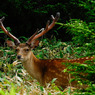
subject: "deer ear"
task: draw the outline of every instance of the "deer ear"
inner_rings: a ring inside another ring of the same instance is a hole
[[[33,49],[39,45],[39,40],[35,40],[33,41],[32,42],[30,47],[32,48],[30,49]]]
[[[9,40],[6,41],[8,47],[10,47],[14,49],[16,47],[15,43]]]

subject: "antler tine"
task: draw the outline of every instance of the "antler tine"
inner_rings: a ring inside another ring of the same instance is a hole
[[[34,40],[40,37],[46,33],[55,26],[55,24],[58,20],[60,16],[60,13],[58,11],[55,18],[54,17],[52,14],[51,16],[53,20],[51,24],[49,26],[49,23],[50,21],[47,22],[46,27],[42,32],[37,35],[35,35],[32,39],[30,36],[29,43],[30,43]],[[31,42],[30,40],[31,38]],[[28,41],[27,42],[28,44]]]
[[[30,46],[31,42],[32,38],[33,39],[35,35],[37,35],[39,29],[37,29],[35,33],[30,37],[26,43],[27,44],[29,44]]]
[[[20,41],[14,36],[10,33],[8,31],[4,26],[3,23],[2,23],[5,18],[6,17],[2,17],[0,20],[0,26],[1,28],[4,32],[6,34],[11,38],[14,40],[16,45],[20,44]]]
[[[60,12],[57,12],[55,19],[55,22],[57,22],[60,16]]]
[[[0,22],[2,22],[4,21],[5,17],[3,16],[0,20]],[[1,23],[0,24],[1,26]]]

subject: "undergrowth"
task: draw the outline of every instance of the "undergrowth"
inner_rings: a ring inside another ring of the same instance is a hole
[[[89,64],[85,65],[77,65],[75,64],[71,65],[68,63],[70,65],[66,65],[67,67],[68,68],[65,70],[63,71],[68,72],[68,70],[67,69],[76,69],[76,71],[74,72],[70,72],[68,73],[74,74],[75,78],[76,79],[71,79],[71,81],[77,80],[79,84],[84,85],[82,84],[87,84],[89,87],[84,91],[78,89],[76,92],[71,93],[71,90],[68,86],[67,90],[61,91],[54,83],[55,79],[52,80],[52,82],[47,84],[46,88],[42,87],[36,80],[29,76],[27,72],[23,69],[23,67],[21,63],[17,61],[15,51],[7,47],[0,47],[0,94],[3,95],[65,95],[67,92],[68,94],[69,95],[89,95],[95,94],[94,92],[95,88],[94,79],[95,79],[93,76],[95,73],[95,69],[94,71],[95,65],[90,62],[86,62]],[[82,55],[83,56],[85,56],[87,52],[83,51],[82,48],[76,47],[71,42],[65,43],[67,42],[62,42],[59,40],[57,41],[55,37],[53,40],[45,39],[41,39],[43,40],[39,43],[39,47],[35,48],[33,51],[35,54],[37,58],[44,59],[62,58],[67,59],[71,59],[78,58]],[[84,81],[82,79],[81,81],[79,73],[81,72],[88,73],[88,76],[85,78],[88,80]],[[79,53],[81,49],[82,53],[80,55]]]

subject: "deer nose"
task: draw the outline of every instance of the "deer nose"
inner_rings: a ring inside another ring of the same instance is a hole
[[[17,55],[17,59],[21,59],[21,55]]]

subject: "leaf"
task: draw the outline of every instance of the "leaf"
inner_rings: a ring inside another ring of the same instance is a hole
[[[81,85],[83,85],[81,81],[79,81],[77,82]]]
[[[15,76],[17,77],[15,78],[21,82],[23,82],[23,81],[19,76]]]
[[[0,33],[4,33],[4,31],[0,31]]]
[[[64,73],[67,72],[67,69],[64,69],[63,71]]]
[[[0,95],[5,95],[5,92],[2,90],[0,90]]]
[[[52,95],[49,91],[48,95]]]
[[[3,56],[6,57],[7,54],[4,50]]]
[[[17,62],[17,60],[13,62],[13,66],[17,65],[19,62]]]
[[[44,91],[43,86],[40,86],[40,90],[43,91]]]
[[[53,83],[55,82],[57,78],[52,78],[54,79],[50,82]]]
[[[68,91],[68,95],[72,95],[70,94],[71,92],[71,88],[69,87]]]
[[[67,50],[70,54],[72,52],[71,45],[68,45],[67,48]]]
[[[63,55],[61,51],[60,52],[60,58],[63,58]]]
[[[59,43],[55,43],[57,44],[53,47],[58,47],[63,44],[61,42],[57,42]]]
[[[9,31],[11,31],[11,28],[9,27],[7,27],[5,28]]]
[[[14,86],[12,86],[10,91],[10,95],[15,95],[16,94],[15,91]]]
[[[36,56],[39,58],[43,58],[43,52],[38,52],[40,53]]]

